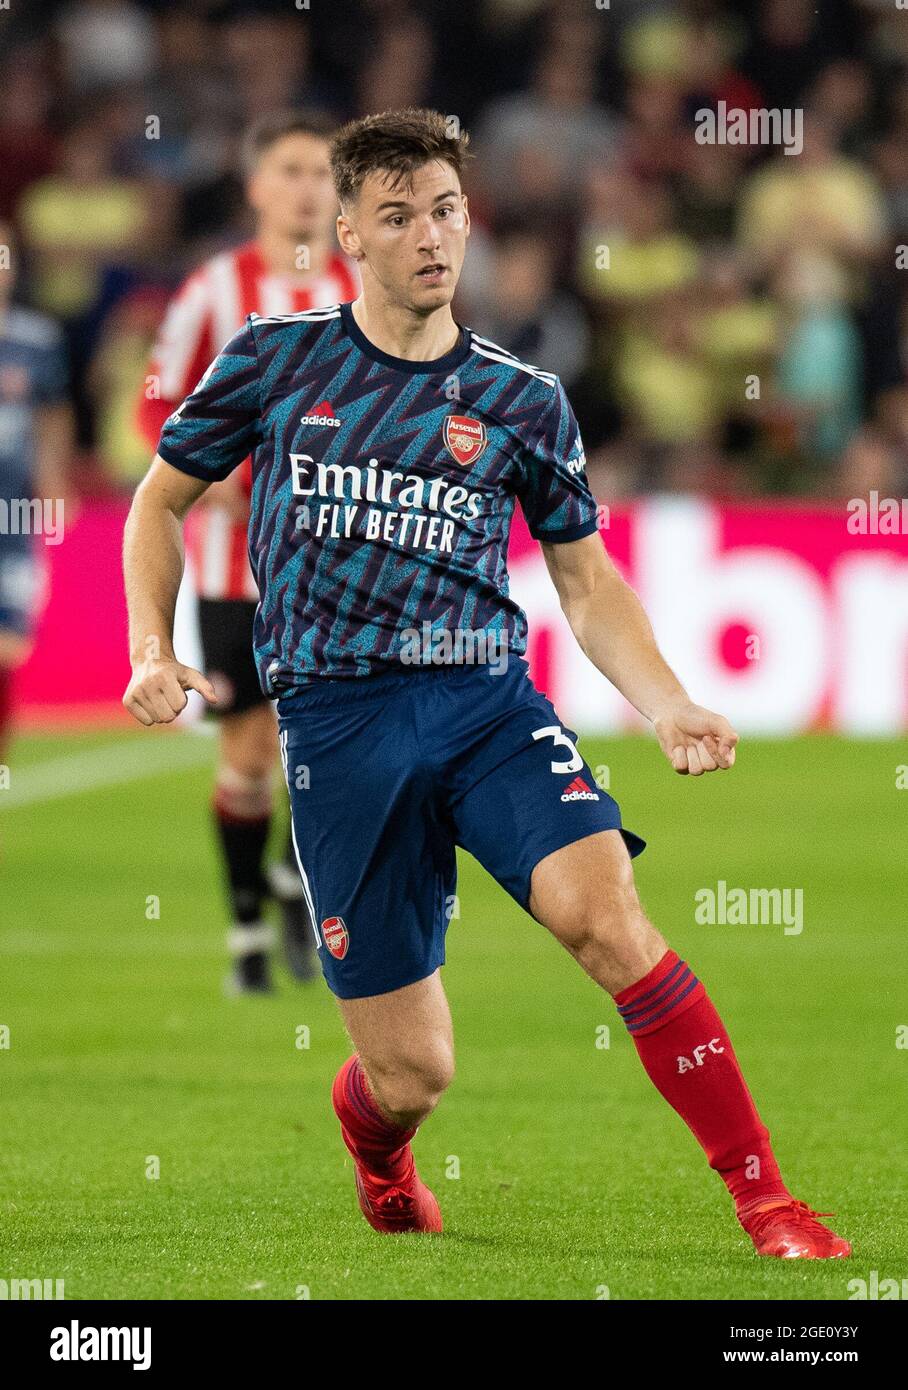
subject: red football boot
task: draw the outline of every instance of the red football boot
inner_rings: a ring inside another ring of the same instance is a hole
[[[402,1181],[390,1182],[377,1178],[356,1161],[354,1155],[356,1188],[360,1207],[369,1225],[377,1231],[384,1233],[403,1233],[407,1232],[442,1233],[443,1225],[439,1205],[433,1193],[420,1179],[412,1162],[408,1174]]]
[[[360,1207],[371,1228],[383,1233],[403,1233],[408,1232],[441,1233],[443,1225],[440,1210],[435,1196],[419,1177],[410,1145],[415,1130],[395,1130],[379,1111],[364,1085],[362,1072],[356,1054],[344,1064],[335,1080],[332,1092],[333,1106],[340,1121],[343,1140],[354,1160],[356,1188]]]
[[[785,1201],[767,1201],[738,1218],[752,1240],[757,1254],[788,1259],[800,1258],[811,1259],[845,1258],[851,1254],[851,1244],[822,1224],[817,1218],[833,1214],[814,1211],[804,1202],[792,1199]]]

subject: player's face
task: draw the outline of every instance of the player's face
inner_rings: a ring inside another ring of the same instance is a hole
[[[328,141],[303,133],[293,133],[282,137],[265,151],[247,185],[247,195],[250,205],[257,214],[260,228],[303,239],[315,235],[323,236],[336,215],[337,205],[331,174]]]
[[[412,188],[390,187],[388,174],[371,174],[365,179],[355,204],[338,218],[338,234],[344,251],[359,258],[365,286],[371,276],[379,283],[387,301],[426,314],[451,302],[460,275],[470,228],[466,196],[461,192],[458,176],[448,163],[432,160],[413,173]]]

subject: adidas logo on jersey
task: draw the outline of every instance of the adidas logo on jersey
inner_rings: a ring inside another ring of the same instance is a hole
[[[334,416],[333,408],[328,401],[323,401],[314,409],[312,413],[301,417],[301,424],[306,425],[339,428],[341,424],[340,420]]]
[[[600,800],[599,795],[591,790],[579,775],[565,789],[561,796],[561,801],[566,802],[582,800]]]

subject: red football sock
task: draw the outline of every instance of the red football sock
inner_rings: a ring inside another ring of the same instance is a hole
[[[393,1181],[403,1178],[413,1161],[409,1143],[417,1129],[402,1129],[391,1124],[378,1109],[369,1091],[359,1056],[355,1053],[340,1069],[334,1083],[332,1097],[335,1110],[341,1122],[343,1136],[348,1148],[374,1175]]]
[[[739,1215],[766,1199],[790,1197],[771,1149],[769,1133],[760,1118],[745,1081],[727,1033],[701,982],[671,949],[645,977],[615,995],[615,1001],[652,1083],[689,1127],[731,1193]]]

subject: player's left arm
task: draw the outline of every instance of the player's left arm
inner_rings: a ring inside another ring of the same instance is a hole
[[[536,388],[542,405],[533,430],[526,433],[515,485],[532,536],[539,541],[562,606],[581,649],[614,686],[653,724],[663,751],[677,773],[696,775],[733,765],[737,735],[725,718],[694,704],[660,653],[649,621],[637,596],[618,574],[599,536],[598,506],[585,477],[585,456],[578,423],[563,386],[556,376],[547,382],[548,389]]]
[[[543,554],[563,610],[580,647],[597,668],[653,726],[663,751],[677,773],[695,775],[733,766],[738,736],[727,719],[694,703],[659,651],[649,620],[635,591],[620,577],[597,532],[579,539],[560,543],[542,543]]]

